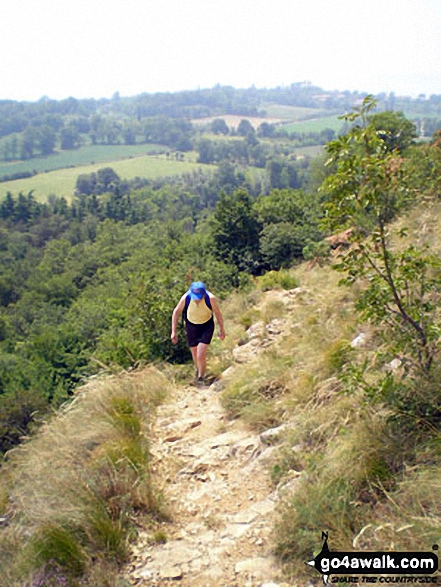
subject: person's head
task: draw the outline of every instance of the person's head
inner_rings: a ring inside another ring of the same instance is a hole
[[[190,287],[190,297],[191,299],[196,301],[200,300],[205,296],[206,292],[205,284],[200,281],[196,281],[198,282],[193,282]]]

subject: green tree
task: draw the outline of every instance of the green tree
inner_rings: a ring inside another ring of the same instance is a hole
[[[20,159],[28,159],[34,157],[34,151],[36,147],[36,137],[35,128],[31,127],[27,127],[22,135],[21,142]]]
[[[272,124],[265,122],[264,122],[259,125],[258,130],[258,136],[264,138],[270,138],[274,136],[275,134],[275,126]]]
[[[11,192],[8,191],[5,199],[1,202],[0,207],[0,214],[1,218],[6,220],[13,217],[15,208],[15,202]]]
[[[287,267],[297,258],[302,257],[304,247],[310,243],[320,241],[321,235],[318,224],[319,220],[319,209],[318,196],[307,194],[300,190],[285,189],[283,190],[274,190],[267,196],[261,196],[256,200],[255,207],[259,220],[263,226],[260,236],[260,248],[263,259],[270,269],[278,269],[282,267]]]
[[[81,141],[80,136],[76,128],[72,126],[66,126],[61,129],[60,134],[60,145],[61,149],[66,150],[73,149],[78,147]]]
[[[277,270],[288,267],[293,263],[294,259],[302,257],[302,253],[304,248],[308,242],[307,235],[307,231],[301,226],[295,226],[288,222],[281,222],[274,224],[270,224],[264,227],[260,235],[260,248],[263,260],[271,270]]]
[[[203,163],[212,163],[215,159],[215,151],[213,142],[208,139],[201,139],[198,144],[197,147],[199,153],[198,162]]]
[[[388,222],[407,205],[412,194],[408,187],[408,179],[403,172],[402,160],[391,149],[386,137],[381,136],[374,124],[369,122],[368,113],[376,106],[373,98],[369,95],[360,107],[346,118],[357,123],[348,134],[329,144],[327,148],[331,160],[336,166],[336,170],[323,184],[330,197],[327,206],[327,226],[332,230],[353,229],[353,242],[349,253],[343,256],[337,267],[346,273],[345,283],[361,282],[364,286],[357,305],[363,317],[383,326],[391,349],[405,359],[406,364],[410,372],[429,373],[436,355],[439,329],[436,323],[435,309],[440,296],[440,261],[425,249],[419,250],[413,245],[394,248],[391,247]]]
[[[211,129],[214,134],[218,134],[227,135],[229,134],[229,129],[224,119],[216,119],[212,122],[211,127]]]
[[[251,134],[255,134],[255,132],[254,128],[248,119],[242,119],[239,124],[237,128],[237,134],[241,135],[241,136],[245,137]]]
[[[229,194],[222,194],[215,210],[211,223],[211,229],[214,246],[214,254],[216,258],[227,263],[231,263],[240,269],[257,274],[260,270],[259,247],[259,234],[261,227],[254,209],[252,198],[246,190],[239,189]]]
[[[36,133],[37,145],[38,149],[42,155],[48,155],[53,153],[56,143],[56,135],[54,130],[49,126],[45,125],[38,128]]]
[[[389,151],[395,151],[401,153],[411,145],[417,136],[416,128],[414,124],[406,118],[402,112],[385,111],[385,112],[376,113],[368,117],[369,122],[386,145]]]

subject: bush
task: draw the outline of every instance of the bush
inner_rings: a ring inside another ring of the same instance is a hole
[[[44,413],[47,409],[47,403],[46,399],[40,392],[29,389],[25,390],[19,390],[15,392],[9,392],[0,396],[1,400],[0,407],[0,453],[5,453],[17,445],[20,441],[30,430],[35,420],[36,413],[40,412]]]
[[[291,274],[288,270],[282,269],[278,271],[270,271],[262,276],[257,278],[257,282],[259,287],[262,291],[267,291],[273,289],[283,289],[288,290],[293,289],[299,286],[297,278]]]

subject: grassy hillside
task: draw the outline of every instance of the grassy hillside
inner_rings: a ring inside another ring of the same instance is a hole
[[[390,406],[370,400],[362,388],[350,384],[351,367],[368,363],[379,377],[385,372],[384,342],[374,326],[359,321],[353,304],[360,288],[339,286],[340,276],[328,265],[305,264],[259,277],[244,291],[235,292],[222,302],[228,337],[223,343],[215,339],[210,350],[209,369],[216,377],[230,367],[220,398],[228,418],[241,417],[251,429],[259,432],[282,426],[272,440],[274,447],[267,471],[278,497],[278,515],[275,530],[275,550],[289,580],[313,580],[319,578],[303,564],[320,548],[321,530],[328,530],[333,550],[428,550],[439,541],[441,526],[440,492],[441,442],[439,431],[414,421],[407,425],[396,420]],[[128,557],[127,540],[134,539],[133,515],[145,514],[154,537],[156,518],[165,512],[149,469],[147,425],[168,386],[166,380],[179,380],[189,370],[165,365],[166,378],[154,369],[91,382],[33,438],[12,452],[3,470],[0,515],[15,516],[1,531],[0,561],[8,587],[20,587],[24,577],[68,577],[68,585],[76,585],[79,577],[89,586],[104,585]],[[407,225],[409,242],[426,242],[437,255],[441,249],[441,203],[426,203],[396,221],[395,233]],[[236,360],[248,345],[255,349],[247,360]],[[366,339],[360,347],[350,343],[362,333]],[[250,326],[255,343],[249,345]]]
[[[218,116],[207,117],[195,119],[192,120],[192,123],[197,126],[203,126],[210,125],[215,120],[220,119],[224,120],[229,128],[237,129],[241,121],[247,119],[256,131],[263,122],[273,123],[277,123],[281,122],[281,119],[274,117],[259,117],[243,115],[222,114]]]
[[[279,104],[269,104],[264,106],[266,113],[268,117],[292,121],[300,121],[309,119],[328,115],[330,111],[319,108],[313,108],[294,106],[290,106]]]
[[[230,345],[250,346],[246,329],[252,327],[264,349],[236,367],[227,381],[221,401],[231,416],[244,418],[248,425],[259,431],[282,426],[273,440],[277,447],[268,471],[281,498],[276,526],[276,552],[292,580],[318,578],[303,564],[320,550],[320,531],[329,531],[330,547],[334,550],[398,550],[411,551],[428,550],[441,539],[441,497],[439,480],[441,472],[441,437],[439,428],[421,418],[400,411],[391,403],[373,398],[353,375],[362,365],[370,365],[371,386],[383,379],[393,355],[388,356],[381,330],[359,320],[353,304],[361,289],[338,286],[339,275],[328,266],[320,267],[305,264],[288,272],[269,274],[260,280],[260,290],[231,297],[226,303],[227,325],[233,340]],[[438,201],[422,205],[400,218],[394,225],[395,236],[407,226],[407,243],[427,244],[435,255],[441,255],[441,206]],[[430,384],[416,383],[413,394],[424,401],[432,394],[439,406],[439,364]],[[403,371],[397,370],[391,375],[399,388]],[[276,343],[270,343],[271,332],[279,332]]]
[[[40,174],[30,178],[0,183],[0,199],[4,198],[8,191],[14,194],[21,192],[26,194],[33,189],[35,198],[39,201],[45,201],[50,194],[64,196],[69,202],[75,191],[76,180],[80,174],[89,174],[103,167],[103,163],[91,165],[80,166],[73,168],[67,168]],[[189,161],[178,161],[164,157],[155,157],[147,155],[130,159],[107,161],[105,167],[111,167],[122,179],[129,179],[140,177],[151,179],[181,174],[189,172],[200,167],[197,163]]]
[[[244,119],[248,120],[256,131],[263,122],[271,124],[282,125],[284,129],[290,132],[319,132],[326,129],[340,130],[343,125],[342,121],[338,119],[337,115],[329,116],[329,110],[324,110],[317,108],[312,108],[294,107],[279,105],[268,105],[265,110],[266,112],[266,117],[258,117],[234,115],[228,114],[197,119],[192,121],[196,126],[210,125],[214,120],[219,119],[224,120],[229,128],[237,129],[240,122]]]
[[[163,514],[160,494],[151,475],[148,429],[156,407],[165,397],[169,385],[165,377],[152,368],[131,376],[97,379],[78,391],[75,399],[42,428],[37,436],[9,455],[8,463],[3,467],[0,494],[1,509],[13,517],[9,525],[1,529],[0,554],[1,586],[72,585],[88,585],[92,587],[111,585],[118,568],[128,557],[128,537],[136,536],[135,515],[142,515],[153,525]]]

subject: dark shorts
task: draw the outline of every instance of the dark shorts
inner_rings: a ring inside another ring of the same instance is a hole
[[[214,323],[214,318],[209,318],[211,319],[202,324],[194,324],[188,321],[185,322],[185,327],[187,342],[190,347],[196,347],[199,343],[210,344],[213,336],[215,326]]]

